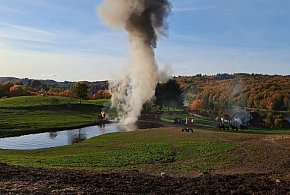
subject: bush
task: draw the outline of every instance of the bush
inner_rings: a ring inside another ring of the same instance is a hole
[[[288,128],[290,127],[289,121],[287,120],[286,120],[280,116],[279,115],[276,119],[275,117],[274,123],[274,127],[277,128],[283,129]]]

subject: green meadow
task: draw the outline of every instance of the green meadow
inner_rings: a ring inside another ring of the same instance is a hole
[[[82,101],[82,104],[79,104],[79,100],[75,99],[60,97],[54,97],[30,96],[28,97],[19,97],[3,99],[0,99],[0,137],[11,136],[29,133],[60,130],[68,128],[72,128],[94,124],[98,119],[98,115],[102,108],[110,104],[108,100]]]
[[[203,136],[206,135],[202,131],[195,134],[185,134],[177,129],[167,128],[162,129],[138,130],[134,132],[107,134],[102,136],[96,137],[79,144],[68,146],[45,149],[21,151],[5,150],[0,150],[0,162],[16,165],[30,167],[34,167],[64,169],[85,169],[103,171],[120,171],[137,169],[146,172],[150,170],[154,173],[164,170],[177,174],[181,174],[189,171],[196,170],[205,171],[229,164],[239,160],[240,156],[233,152],[238,148],[235,144],[215,139],[212,140]]]

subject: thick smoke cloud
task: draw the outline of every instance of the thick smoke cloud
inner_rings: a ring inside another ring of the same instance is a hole
[[[160,75],[164,76],[164,71],[160,74],[158,72],[158,68],[155,60],[154,49],[157,45],[157,41],[160,36],[166,35],[167,29],[166,19],[171,10],[171,6],[168,0],[104,0],[102,4],[99,8],[99,15],[106,24],[113,28],[124,28],[129,34],[131,50],[131,54],[130,63],[125,67],[125,71],[122,80],[109,83],[112,94],[112,106],[117,108],[124,124],[128,124],[136,122],[141,112],[144,103],[151,100],[154,97],[156,85],[160,79]]]

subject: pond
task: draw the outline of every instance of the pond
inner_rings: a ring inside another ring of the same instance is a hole
[[[124,132],[128,131],[128,128],[122,127],[115,123],[110,124],[93,126],[77,129],[61,131],[34,134],[26,135],[16,137],[0,138],[0,149],[28,150],[34,149],[38,149],[54,147],[61,146],[70,145],[84,141],[93,137],[105,134],[117,132]],[[134,130],[137,128],[129,129],[130,130]]]

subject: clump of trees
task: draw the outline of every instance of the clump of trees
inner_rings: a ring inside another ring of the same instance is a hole
[[[3,83],[0,83],[0,98],[9,97],[19,96],[23,96],[30,95],[30,92],[28,91],[26,86],[24,86],[20,83],[14,84],[11,82],[7,82]]]
[[[110,99],[111,98],[111,94],[109,90],[99,90],[93,95],[92,99]]]
[[[87,84],[84,82],[77,82],[74,87],[74,92],[76,96],[80,99],[80,103],[81,105],[81,100],[84,99],[86,99],[88,96],[88,91],[89,87],[88,84]]]
[[[155,102],[154,100],[155,105],[159,106],[159,108],[168,107],[168,108],[172,107],[173,108],[177,108],[182,107],[183,103],[182,92],[178,83],[174,79],[170,79],[167,83],[159,83],[156,88],[155,95]]]

